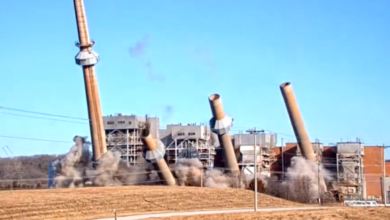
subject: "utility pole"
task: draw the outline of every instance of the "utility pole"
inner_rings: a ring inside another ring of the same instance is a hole
[[[282,156],[282,180],[286,179],[285,178],[284,167],[284,147],[283,138],[281,138],[281,148],[282,154],[281,152]]]
[[[346,176],[347,182],[347,196],[348,194],[347,199],[350,199],[349,192],[350,191],[349,188],[350,190],[349,183],[349,175],[347,172]]]
[[[321,160],[319,147],[320,143],[318,139],[316,139],[315,151],[316,153],[318,168],[318,175],[317,173],[318,181],[317,179],[318,183],[318,204],[321,205],[321,198],[320,177],[321,165],[320,167],[321,163]]]
[[[15,155],[14,154],[8,146],[6,146],[6,147],[13,157],[15,157]]]
[[[336,162],[337,176],[337,185],[339,185],[339,155],[340,154],[336,153]]]
[[[257,196],[258,188],[257,171],[258,173],[257,166],[257,134],[261,132],[264,132],[264,130],[256,130],[256,128],[252,129],[254,130],[247,130],[250,134],[254,134],[254,209],[255,213],[257,210],[258,200]],[[261,147],[260,149],[260,154],[261,152]]]
[[[385,146],[383,143],[383,174],[382,181],[383,197],[383,201],[385,206],[387,203],[387,193],[385,181],[386,177],[386,164],[385,153],[385,149],[390,148],[390,146]]]
[[[203,177],[202,172],[200,176],[201,183],[201,187],[203,187]]]
[[[320,173],[321,169],[320,162],[319,159],[317,163],[318,163],[318,204],[321,205],[321,196],[320,198],[321,193],[320,190],[321,192],[320,185]]]
[[[8,153],[3,146],[3,149],[7,157],[10,157]]]
[[[127,129],[126,138],[127,151],[126,152],[127,166],[129,167],[130,166],[129,161],[129,129]]]

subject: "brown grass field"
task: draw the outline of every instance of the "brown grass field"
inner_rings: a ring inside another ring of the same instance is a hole
[[[302,211],[294,211],[273,213],[269,212],[247,213],[227,214],[209,215],[191,216],[183,217],[159,218],[161,220],[169,219],[172,220],[250,220],[255,219],[278,220],[386,220],[390,219],[390,208],[379,207],[381,208],[339,208],[328,210]]]
[[[253,191],[236,189],[221,189],[190,187],[143,186],[129,186],[125,187],[107,187],[70,189],[32,190],[0,191],[0,219],[24,219],[28,220],[59,219],[71,219],[76,220],[113,217],[115,208],[118,216],[125,216],[139,214],[163,212],[188,211],[229,209],[246,208],[253,207]],[[258,207],[286,207],[303,206],[302,204],[294,203],[262,194],[258,194]]]

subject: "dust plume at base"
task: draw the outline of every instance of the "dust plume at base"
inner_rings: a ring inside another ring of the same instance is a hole
[[[84,183],[86,179],[86,171],[90,158],[89,144],[84,137],[75,136],[74,139],[75,145],[71,147],[70,152],[66,154],[62,160],[57,160],[53,162],[53,166],[56,173],[54,181],[55,186],[61,188],[65,187],[66,188],[80,187],[84,186]]]
[[[113,152],[109,151],[100,159],[96,169],[92,169],[90,161],[91,155],[89,150],[90,144],[85,137],[76,136],[74,139],[75,145],[71,147],[70,152],[66,154],[63,159],[54,161],[53,165],[55,173],[54,184],[55,188],[68,188],[90,186],[110,186],[133,185],[141,185],[146,184],[151,185],[156,184],[160,184],[157,173],[152,171],[153,167],[142,159],[138,161],[139,166],[127,166],[127,162],[122,160],[119,152]]]
[[[107,151],[98,162],[94,170],[90,161],[91,155],[89,150],[90,144],[85,137],[76,136],[74,139],[75,144],[65,156],[63,159],[54,161],[53,164],[55,172],[54,185],[57,188],[68,188],[90,186],[111,186],[134,185],[161,185],[162,183],[153,165],[147,162],[142,158],[138,160],[136,166],[129,166],[126,161],[122,160],[120,152]],[[267,193],[286,199],[305,202],[310,201],[318,197],[318,192],[322,192],[318,188],[318,174],[328,183],[332,183],[331,173],[322,167],[320,173],[317,165],[301,157],[293,157],[291,161],[291,165],[287,170],[285,180],[278,182],[273,178],[261,177]],[[178,159],[176,164],[171,164],[170,168],[177,180],[178,186],[199,186],[215,188],[245,188],[248,181],[247,177],[243,178],[242,176],[223,172],[223,170],[215,169],[206,170],[200,160],[196,158],[184,159]]]
[[[190,159],[179,159],[176,164],[171,165],[171,169],[174,170],[174,174],[178,180],[178,184],[181,186],[202,186],[216,188],[244,188],[245,185],[242,180],[239,176],[235,176],[228,174],[223,173],[221,170],[214,169],[208,170],[204,170],[202,162],[196,158],[192,158]]]
[[[293,157],[291,160],[291,165],[287,168],[287,172],[285,174],[285,179],[279,182],[276,177],[267,178],[263,179],[265,185],[265,189],[267,193],[278,197],[290,200],[304,203],[308,203],[315,202],[318,197],[323,197],[325,193],[323,189],[327,189],[322,185],[326,184],[328,187],[333,188],[332,182],[333,180],[330,171],[326,170],[321,164],[319,169],[319,165],[312,162],[302,157]],[[318,181],[323,177],[325,183],[320,184],[322,183]]]
[[[53,164],[55,173],[54,184],[55,188],[68,188],[90,186],[111,186],[134,185],[161,185],[162,183],[157,172],[152,164],[147,162],[143,157],[139,159],[136,166],[129,166],[126,161],[122,160],[120,152],[107,151],[99,160],[95,169],[92,169],[90,147],[90,143],[86,141],[86,137],[75,136],[74,139],[75,144],[65,156],[63,159],[54,161]],[[202,163],[199,159],[191,158],[193,159],[179,159],[176,164],[171,164],[170,168],[177,179],[178,186],[200,186],[216,188],[245,188],[245,185],[240,177],[236,175],[229,174],[217,169],[205,170]]]
[[[158,176],[156,172],[152,172],[153,167],[142,159],[138,161],[139,166],[127,166],[127,162],[121,159],[121,154],[118,152],[111,152],[109,151],[100,159],[99,164],[94,174],[94,178],[92,180],[93,185],[98,186],[111,186],[134,185],[150,185],[161,184]]]

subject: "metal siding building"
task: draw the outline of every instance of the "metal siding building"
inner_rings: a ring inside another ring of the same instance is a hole
[[[107,147],[108,150],[113,151],[117,151],[121,153],[123,159],[127,160],[129,164],[133,164],[135,165],[142,154],[143,145],[141,141],[140,131],[145,125],[146,118],[133,115],[127,115],[117,114],[103,117],[103,120],[105,128]],[[154,138],[159,138],[159,118],[155,117],[147,117],[151,125],[151,133]]]
[[[214,167],[215,156],[216,154],[215,146],[212,139],[212,134],[208,126],[201,124],[200,125],[194,124],[181,125],[180,123],[175,125],[167,125],[167,129],[161,129],[159,133],[164,135],[163,141],[164,141],[167,147],[167,151],[166,158],[168,164],[172,164],[177,162],[177,159],[184,158],[198,158],[202,163],[205,168],[210,169]]]
[[[214,167],[214,159],[216,152],[212,135],[208,126],[202,124],[198,125],[194,124],[183,125],[179,124],[175,125],[167,125],[167,129],[160,129],[159,118],[155,117],[147,117],[151,124],[151,133],[154,138],[159,138],[166,147],[166,153],[165,158],[168,164],[171,164],[176,162],[178,158],[199,158],[200,160],[206,168],[210,168]],[[140,130],[144,127],[145,117],[141,117],[133,115],[127,115],[117,114],[104,117],[103,118],[105,129],[107,145],[108,150],[113,151],[117,151],[121,153],[123,159],[128,161],[129,165],[137,165],[140,157],[142,156],[142,151],[143,145],[140,138]]]
[[[265,176],[270,176],[271,172],[271,166],[276,160],[274,152],[274,148],[276,147],[276,139],[277,139],[275,134],[261,133],[256,134],[237,134],[233,135],[233,139],[234,147],[236,151],[236,155],[239,161],[239,164],[244,173],[248,174],[252,174],[254,170],[253,168],[254,158],[254,150],[255,138],[256,140],[256,163],[259,164],[258,171],[256,171]]]

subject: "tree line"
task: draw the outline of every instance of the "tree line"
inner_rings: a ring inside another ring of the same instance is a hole
[[[64,158],[64,155],[36,155],[32,156],[27,156],[7,158],[0,158],[0,189],[10,189],[33,188],[46,188],[47,186],[48,171],[49,167],[49,162],[53,161],[60,158]]]

